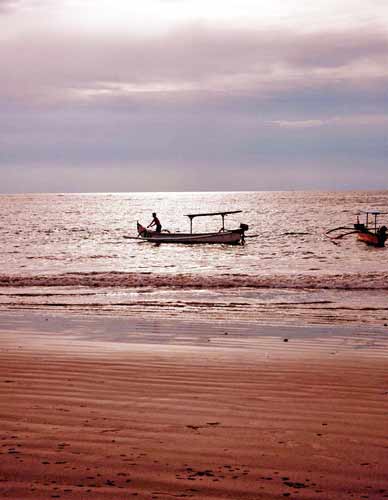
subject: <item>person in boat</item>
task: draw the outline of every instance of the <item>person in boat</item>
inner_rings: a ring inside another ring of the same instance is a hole
[[[147,228],[154,227],[155,225],[155,230],[157,233],[161,233],[162,227],[162,226],[158,218],[156,212],[152,213],[153,219],[151,223],[147,226]]]

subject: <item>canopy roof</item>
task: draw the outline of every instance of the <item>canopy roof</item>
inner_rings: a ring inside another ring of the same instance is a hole
[[[358,212],[363,214],[378,215],[387,215],[388,213],[388,212],[383,212],[376,210],[361,210]]]
[[[215,212],[211,213],[204,213],[190,214],[186,214],[187,217],[191,218],[205,216],[215,216],[219,215],[223,216],[231,214],[240,213],[243,211],[241,210],[236,210],[232,211]]]

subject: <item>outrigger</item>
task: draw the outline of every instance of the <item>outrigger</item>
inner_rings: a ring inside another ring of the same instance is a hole
[[[387,229],[386,225],[379,226],[377,218],[381,215],[388,215],[388,212],[381,212],[377,210],[370,210],[366,211],[360,211],[357,215],[357,222],[351,227],[342,226],[329,230],[324,234],[332,240],[336,240],[352,234],[357,234],[358,240],[362,241],[369,245],[377,247],[384,247],[385,243],[388,238]],[[341,230],[351,230],[336,236],[329,236],[329,234]],[[360,216],[364,216],[366,222],[360,222]]]
[[[236,229],[225,229],[225,216],[243,212],[240,210],[228,211],[206,213],[186,214],[190,221],[190,233],[183,233],[179,232],[173,233],[165,230],[159,233],[155,231],[150,231],[138,222],[137,225],[138,237],[144,240],[157,243],[205,244],[244,244],[245,240],[245,233],[248,229],[248,225],[240,223],[240,227]],[[197,217],[211,217],[213,216],[221,216],[222,220],[222,226],[218,232],[202,233],[193,233],[193,219]]]

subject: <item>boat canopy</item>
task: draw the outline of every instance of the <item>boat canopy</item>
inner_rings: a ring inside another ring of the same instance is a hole
[[[233,211],[226,211],[220,212],[206,213],[188,214],[185,215],[190,218],[191,218],[203,216],[215,216],[220,215],[224,217],[226,215],[238,213],[240,213],[243,211],[241,210],[235,210]]]
[[[233,211],[224,211],[220,212],[204,213],[190,214],[186,214],[187,218],[188,216],[190,220],[190,233],[192,233],[192,223],[194,218],[197,217],[212,216],[216,216],[220,215],[222,218],[222,226],[220,231],[224,231],[225,229],[224,218],[226,215],[240,213],[243,211],[241,210],[235,210]]]
[[[374,218],[374,223],[373,221],[375,231],[377,231],[377,217],[381,215],[387,215],[388,213],[386,212],[382,212],[378,210],[361,210],[358,212],[358,216],[362,214],[366,216],[366,226],[368,229],[369,223],[369,216],[375,217]]]
[[[376,210],[360,210],[359,213],[366,214],[377,215],[381,215],[388,214],[387,212],[383,212]]]

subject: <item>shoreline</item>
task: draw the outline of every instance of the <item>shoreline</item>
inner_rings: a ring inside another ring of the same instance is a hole
[[[71,332],[73,340],[98,341],[118,343],[188,346],[225,347],[236,349],[254,349],[260,347],[260,342],[267,338],[271,341],[290,339],[300,341],[310,341],[317,340],[328,346],[331,339],[357,339],[357,346],[363,338],[371,347],[371,342],[388,342],[388,326],[368,324],[355,326],[351,324],[282,324],[258,323],[254,320],[212,320],[201,317],[195,321],[183,314],[179,317],[138,317],[134,315],[115,315],[104,311],[99,314],[85,313],[77,311],[56,311],[44,309],[28,310],[0,310],[0,332],[9,331],[32,333],[65,335]],[[383,349],[380,355],[384,355]]]
[[[178,321],[158,328],[155,322],[128,322],[128,318],[45,318],[11,317],[2,317],[0,335],[0,386],[1,442],[0,498],[44,500],[49,498],[76,499],[162,499],[181,498],[246,500],[288,498],[323,499],[388,498],[386,430],[388,403],[387,335],[381,330],[341,328],[298,328],[258,327],[254,332],[232,330],[226,335],[218,325],[201,323],[199,327]]]
[[[70,286],[54,287],[37,287],[0,287],[0,315],[5,314],[35,313],[45,315],[99,316],[126,317],[131,322],[136,319],[168,322],[185,319],[189,322],[234,323],[254,324],[264,326],[269,324],[280,327],[312,325],[327,326],[348,325],[352,327],[383,327],[388,325],[387,289],[358,290],[354,289],[324,289],[297,288],[293,289],[269,288],[212,288],[126,287],[74,287]]]

